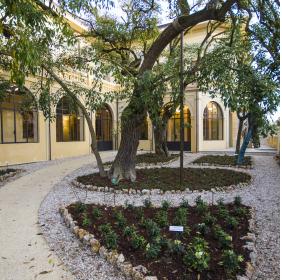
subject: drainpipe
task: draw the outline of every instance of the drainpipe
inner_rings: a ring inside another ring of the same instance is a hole
[[[195,125],[196,127],[196,154],[198,151],[198,135],[199,131],[198,116],[198,88],[196,91],[196,121],[195,119],[196,123]]]
[[[52,158],[52,151],[51,136],[51,121],[49,117],[48,124],[48,133],[49,141],[48,139],[49,145],[49,159],[51,162]]]

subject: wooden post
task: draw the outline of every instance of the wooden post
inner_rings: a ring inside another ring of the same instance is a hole
[[[184,90],[183,71],[184,66],[183,59],[183,46],[184,36],[183,32],[181,32],[180,51],[180,99],[179,97],[180,101],[180,185],[183,186],[183,170],[184,152]]]

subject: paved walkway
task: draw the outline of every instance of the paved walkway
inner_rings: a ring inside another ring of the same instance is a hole
[[[52,164],[47,166],[43,164],[43,168],[8,183],[0,189],[0,280],[13,280],[50,279],[54,280],[59,279],[66,279],[70,280],[74,277],[66,270],[64,266],[49,248],[45,240],[41,235],[38,223],[38,210],[43,199],[48,194],[55,184],[59,182],[69,173],[86,164],[95,163],[94,156],[86,156],[69,160],[56,161]],[[113,156],[113,152],[102,153],[102,157],[109,161]]]

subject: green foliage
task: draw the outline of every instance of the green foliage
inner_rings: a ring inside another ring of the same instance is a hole
[[[181,241],[176,239],[177,240],[173,240],[169,239],[168,241],[167,239],[167,249],[169,253],[174,254],[181,255],[185,253],[185,247]]]
[[[225,219],[229,216],[229,212],[225,207],[224,205],[224,207],[220,207],[218,210],[218,214],[220,217],[221,218]]]
[[[151,259],[155,259],[159,256],[161,249],[160,245],[159,245],[155,243],[149,243],[146,245],[145,252],[146,258]]]
[[[234,212],[235,215],[239,217],[237,218],[241,218],[246,216],[248,211],[247,210],[247,209],[243,207],[239,207],[235,209]]]
[[[200,234],[204,236],[208,234],[210,232],[210,228],[204,223],[200,223],[196,225],[196,229]]]
[[[189,203],[188,200],[187,200],[183,198],[182,199],[182,200],[180,204],[180,207],[184,208],[188,208],[189,207]]]
[[[126,221],[127,222],[125,217],[124,216],[121,211],[116,211],[114,214],[114,218],[116,219],[116,224],[119,225],[117,226],[122,228],[126,225]]]
[[[187,208],[179,207],[181,208],[178,208],[175,214],[175,217],[173,221],[175,225],[182,226],[186,226],[187,222],[187,218],[188,212]]]
[[[234,204],[238,207],[240,207],[242,204],[242,198],[239,196],[235,196],[234,200]]]
[[[77,202],[75,205],[75,211],[78,213],[82,213],[86,211],[87,207],[84,203],[80,202]]]
[[[160,227],[164,227],[168,226],[169,221],[168,220],[168,216],[166,211],[164,210],[159,210],[156,214],[155,219],[158,224]]]
[[[134,231],[131,237],[131,243],[132,247],[136,250],[140,248],[143,248],[145,246],[146,242],[145,238],[137,233],[137,232]]]
[[[95,220],[99,220],[101,218],[102,214],[101,210],[100,209],[95,207],[96,208],[93,208],[92,212],[92,216],[94,219]]]
[[[113,230],[110,224],[104,224],[100,226],[99,225],[99,230],[101,233],[103,240],[104,238],[106,248],[111,249],[116,249],[117,247],[118,236],[117,235]]]
[[[208,245],[208,243],[203,239],[199,237],[195,237],[190,244],[189,244],[187,248],[187,252],[183,258],[183,261],[185,265],[186,265],[188,269],[193,269],[197,271],[197,272],[201,272],[208,269],[209,268],[210,256]]]
[[[231,229],[237,228],[237,227],[239,223],[237,219],[236,218],[229,215],[230,216],[227,216],[225,220],[227,224],[227,226]]]
[[[203,220],[203,221],[206,225],[211,226],[213,226],[216,222],[217,221],[216,217],[212,216],[213,215],[209,212],[208,212],[204,215]]]
[[[90,225],[90,219],[88,217],[87,213],[85,213],[84,212],[83,217],[82,225],[86,227]]]
[[[163,201],[162,202],[162,209],[166,211],[168,210],[171,205],[169,201],[165,200]]]
[[[152,220],[150,219],[146,219],[148,220],[145,220],[144,226],[150,238],[155,238],[160,235],[160,229],[158,225]]]
[[[135,227],[133,226],[127,226],[124,228],[123,235],[126,237],[131,238],[133,235],[135,231]]]
[[[199,214],[201,215],[205,214],[208,210],[208,206],[207,203],[202,200],[201,196],[198,196],[195,201],[196,205],[196,209]]]
[[[144,200],[144,204],[145,208],[151,208],[152,207],[152,203],[150,199],[151,198],[147,198]]]
[[[130,203],[127,199],[125,202],[125,208],[130,210],[134,210],[134,204]]]
[[[221,248],[231,248],[232,246],[232,236],[228,235],[219,225],[215,225],[213,229],[215,239],[218,240],[219,243]]]
[[[222,254],[221,262],[219,264],[223,265],[223,266],[225,270],[229,276],[235,275],[238,270],[240,267],[240,263],[244,261],[243,256],[239,255],[235,255],[237,254],[232,250],[224,250]]]

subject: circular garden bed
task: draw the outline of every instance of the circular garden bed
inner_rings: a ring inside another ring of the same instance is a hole
[[[232,186],[247,184],[251,181],[251,176],[245,172],[241,172],[225,169],[191,168],[184,168],[184,184],[181,186],[179,182],[179,176],[180,168],[167,168],[163,167],[161,168],[137,169],[137,178],[135,182],[132,182],[128,180],[121,180],[117,186],[112,186],[111,181],[107,178],[103,178],[99,176],[99,173],[95,173],[79,177],[76,179],[77,183],[86,186],[93,186],[94,189],[105,188],[109,188],[115,190],[123,190],[126,192],[130,192],[127,190],[133,190],[141,192],[153,190],[157,189],[161,192],[172,191],[184,191],[188,189],[191,191],[197,191],[210,190],[213,188],[220,189]]]
[[[233,155],[205,155],[193,161],[193,164],[201,165],[205,165],[222,166],[234,167],[243,168],[252,168],[252,161],[250,156],[245,156],[244,158],[244,162],[240,165],[237,164],[237,156]]]
[[[254,235],[250,233],[249,224],[251,220],[251,212],[249,208],[241,204],[241,199],[236,196],[234,203],[228,204],[219,201],[218,205],[208,206],[199,196],[196,200],[196,206],[192,207],[184,200],[179,207],[171,207],[167,201],[162,201],[162,208],[154,208],[149,200],[144,200],[144,206],[138,207],[128,204],[124,207],[113,207],[102,205],[76,203],[60,210],[67,223],[78,237],[85,243],[90,245],[93,252],[98,253],[121,270],[125,275],[130,276],[134,279],[166,279],[170,280],[191,279],[236,279],[236,275],[245,273],[247,267],[251,267],[249,255],[250,253],[246,247],[246,242],[254,242]],[[169,226],[183,226],[183,232],[172,232]],[[151,278],[145,276],[156,276]]]

